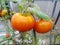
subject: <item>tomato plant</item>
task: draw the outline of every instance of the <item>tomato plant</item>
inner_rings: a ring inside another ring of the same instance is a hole
[[[16,13],[12,16],[11,21],[12,27],[17,30],[21,32],[25,32],[31,30],[34,26],[35,21],[33,16],[31,14],[27,13],[23,14],[19,13]]]
[[[52,29],[53,25],[52,21],[41,20],[37,20],[34,27],[35,31],[39,33],[46,33],[50,31]]]

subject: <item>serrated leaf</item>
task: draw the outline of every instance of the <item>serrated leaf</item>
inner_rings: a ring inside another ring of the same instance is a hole
[[[35,8],[33,8],[29,7],[28,10],[29,12],[35,15],[39,18],[41,19],[48,20],[48,21],[51,20],[49,16],[41,11]]]

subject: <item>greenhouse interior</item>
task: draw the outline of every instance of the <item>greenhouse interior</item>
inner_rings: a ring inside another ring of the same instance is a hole
[[[0,45],[60,45],[60,0],[0,0]]]

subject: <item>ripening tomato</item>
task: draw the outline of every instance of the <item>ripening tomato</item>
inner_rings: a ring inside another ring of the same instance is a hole
[[[34,26],[35,21],[33,16],[31,14],[27,13],[22,14],[20,13],[16,13],[12,16],[11,21],[12,27],[20,32],[25,32],[31,30]]]
[[[2,11],[2,15],[0,16],[4,16],[8,14],[8,10],[7,9],[3,9]]]
[[[53,27],[53,25],[52,21],[41,20],[37,20],[34,27],[35,31],[39,33],[46,33],[50,31]]]
[[[8,33],[7,35],[6,33],[6,38],[8,38],[12,35]]]

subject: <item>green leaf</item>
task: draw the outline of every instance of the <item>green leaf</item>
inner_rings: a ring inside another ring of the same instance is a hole
[[[5,38],[4,34],[3,36],[0,36],[0,38]]]
[[[6,9],[5,1],[3,0],[1,0],[1,4],[4,9]]]
[[[4,45],[6,45],[6,43],[1,44]]]
[[[7,38],[3,35],[4,36],[0,36],[1,39],[6,40]]]
[[[8,4],[8,0],[4,0],[6,4],[7,2]]]
[[[41,12],[38,11],[36,16],[42,19],[49,20],[50,20],[50,17],[46,14],[40,11]]]
[[[23,6],[21,5],[19,5],[20,12],[24,11],[23,10]]]
[[[48,21],[51,20],[49,16],[41,11],[35,8],[33,8],[29,7],[28,10],[29,12],[37,16],[38,18],[48,20]]]
[[[12,0],[13,3],[17,3],[17,0]]]

